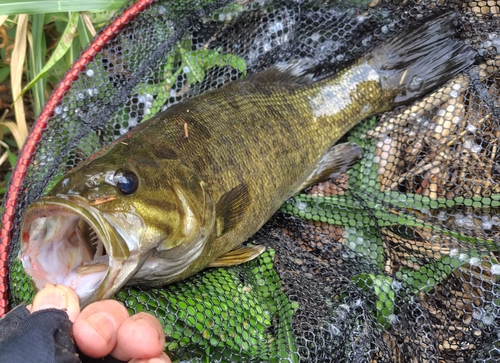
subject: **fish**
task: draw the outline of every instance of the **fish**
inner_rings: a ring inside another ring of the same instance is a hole
[[[326,77],[315,75],[318,63],[311,59],[297,59],[271,67],[174,105],[128,132],[69,171],[45,196],[34,202],[26,209],[21,224],[19,257],[37,289],[48,283],[65,284],[76,291],[83,306],[100,299],[110,298],[125,285],[163,286],[185,279],[206,268],[235,265],[251,260],[263,252],[264,247],[244,244],[279,208],[287,199],[301,191],[348,169],[361,157],[362,149],[354,143],[337,143],[352,127],[367,117],[396,108],[421,97],[468,67],[477,59],[476,51],[456,37],[456,14],[448,13],[424,21],[409,31],[392,37],[336,74]]]

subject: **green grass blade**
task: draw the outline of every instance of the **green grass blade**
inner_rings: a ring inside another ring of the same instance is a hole
[[[119,10],[126,1],[127,0],[88,0],[84,1],[80,0],[33,0],[29,1],[25,0],[10,0],[0,2],[0,15],[29,14],[36,14],[60,12],[100,11]]]
[[[64,32],[58,44],[51,57],[37,76],[25,87],[21,93],[22,96],[25,92],[29,89],[37,82],[56,64],[58,60],[62,58],[71,47],[73,40],[76,35],[78,21],[80,17],[79,13],[72,13],[70,17]]]
[[[77,29],[79,40],[79,44],[80,42],[81,49],[85,49],[87,46],[91,41],[93,37],[92,36],[85,25],[85,23],[82,14],[80,14],[79,20],[78,22]]]
[[[42,71],[46,52],[46,46],[43,26],[44,26],[44,14],[35,14],[32,18],[32,40],[30,48],[29,65],[29,76],[30,80],[34,80],[38,74]],[[42,77],[40,82],[36,82],[32,90],[33,96],[35,118],[39,115],[46,101],[45,95],[46,81],[46,77]]]
[[[8,16],[9,15],[0,15],[0,25],[1,27],[6,20],[7,20]]]

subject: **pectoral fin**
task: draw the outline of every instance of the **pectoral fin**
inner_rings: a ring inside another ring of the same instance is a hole
[[[259,245],[253,246],[240,246],[235,249],[230,251],[214,260],[208,267],[223,267],[232,266],[247,262],[257,257],[265,251],[265,246]]]
[[[218,237],[227,232],[233,228],[242,221],[244,214],[250,203],[250,196],[246,184],[240,184],[227,193],[222,196],[216,205],[216,225],[217,237]]]
[[[345,172],[361,158],[363,151],[361,147],[352,142],[348,142],[332,146],[325,154],[324,154],[313,173],[304,182],[297,191],[299,191],[331,178],[335,178],[339,174]]]

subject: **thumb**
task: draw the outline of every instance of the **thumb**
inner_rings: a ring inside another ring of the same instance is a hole
[[[79,314],[80,310],[79,299],[76,293],[68,286],[48,284],[36,294],[31,307],[31,312],[52,308],[60,309],[64,311],[68,314],[70,320],[74,322]]]

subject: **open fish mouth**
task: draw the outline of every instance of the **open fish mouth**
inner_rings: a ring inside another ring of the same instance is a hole
[[[112,289],[123,264],[130,256],[129,248],[121,235],[99,210],[89,205],[86,199],[76,196],[59,196],[44,198],[31,204],[24,216],[21,226],[21,245],[19,256],[25,270],[32,278],[37,288],[42,288],[46,283],[63,284],[70,287],[76,291],[83,306],[98,299],[110,297],[110,292],[117,289]]]

